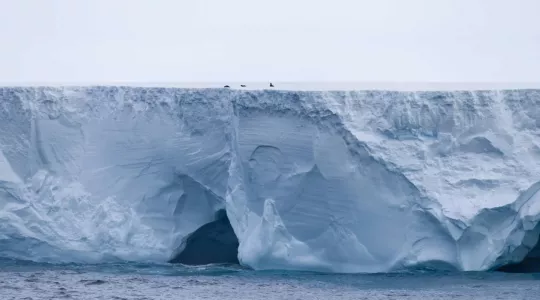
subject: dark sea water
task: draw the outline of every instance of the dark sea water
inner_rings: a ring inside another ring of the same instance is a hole
[[[426,271],[386,274],[331,274],[288,272],[264,272],[248,270],[235,266],[225,266],[185,267],[177,265],[161,265],[124,263],[120,264],[89,265],[67,264],[62,265],[42,264],[10,260],[0,260],[0,300],[19,299],[212,299],[409,299],[540,299],[540,274],[509,274],[496,272],[482,273],[445,273]]]

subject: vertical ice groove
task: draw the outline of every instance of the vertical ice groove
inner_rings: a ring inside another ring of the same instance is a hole
[[[285,269],[339,272],[381,272],[423,266],[471,270],[485,270],[520,261],[535,252],[540,226],[540,198],[537,193],[540,176],[540,90],[462,91],[329,91],[323,92],[264,90],[194,89],[98,86],[94,87],[38,87],[0,88],[0,256],[46,261],[168,260],[184,239],[199,228],[214,221],[216,211],[224,210],[239,242],[239,262],[256,269]]]

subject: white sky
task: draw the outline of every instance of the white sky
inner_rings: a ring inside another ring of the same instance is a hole
[[[390,81],[423,82],[427,81],[476,82],[540,82],[540,0],[270,0],[35,0],[0,0],[0,83],[148,82],[285,81]]]

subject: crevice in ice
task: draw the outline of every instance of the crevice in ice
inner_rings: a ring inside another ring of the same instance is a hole
[[[182,244],[179,248],[176,255],[168,262],[173,263],[179,263],[187,265],[203,265],[217,263],[224,263],[239,264],[238,255],[238,250],[239,242],[230,223],[225,210],[221,210],[216,213],[216,220],[202,226],[194,232],[185,238]]]

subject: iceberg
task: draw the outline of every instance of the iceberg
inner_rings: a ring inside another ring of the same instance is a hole
[[[236,262],[257,270],[273,269],[355,273],[387,272],[413,268],[429,268],[468,271],[493,270],[540,260],[540,199],[540,90],[426,91],[296,91],[96,86],[88,87],[0,87],[0,257],[51,262],[166,261],[186,263]]]

